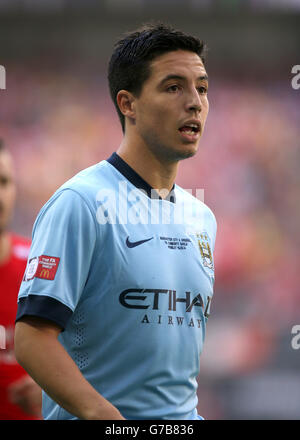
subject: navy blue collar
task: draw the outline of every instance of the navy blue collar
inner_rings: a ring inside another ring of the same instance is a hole
[[[158,199],[162,200],[158,193],[132,168],[115,152],[106,160],[113,166],[127,179],[135,186],[139,189],[145,191],[149,198]],[[175,183],[168,195],[164,200],[174,203],[176,202],[175,193],[174,191]]]

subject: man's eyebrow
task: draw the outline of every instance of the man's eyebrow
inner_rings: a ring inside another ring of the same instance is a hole
[[[161,80],[160,85],[161,85],[165,82],[169,80],[186,80],[186,77],[176,74],[169,74]],[[197,81],[208,81],[208,76],[206,75],[204,75],[197,78]]]

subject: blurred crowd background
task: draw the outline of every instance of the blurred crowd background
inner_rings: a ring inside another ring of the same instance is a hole
[[[0,0],[0,64],[6,67],[6,90],[0,90],[0,135],[14,155],[18,182],[18,201],[12,227],[15,232],[30,237],[33,223],[40,208],[59,186],[78,171],[108,157],[118,146],[122,136],[120,124],[109,96],[106,77],[107,62],[115,41],[122,33],[150,20],[162,20],[205,40],[209,48],[207,68],[210,79],[210,113],[198,156],[182,162],[177,183],[187,189],[204,189],[205,201],[214,212],[219,223],[215,254],[216,283],[199,378],[199,412],[208,419],[300,419],[300,351],[292,348],[292,327],[300,322],[300,232],[300,91],[292,87],[292,66],[300,64],[300,0],[176,0],[140,0],[72,1]]]

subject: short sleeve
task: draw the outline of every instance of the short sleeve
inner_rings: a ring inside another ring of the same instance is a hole
[[[94,217],[88,204],[79,193],[70,189],[65,189],[53,196],[40,212],[34,225],[32,237],[32,242],[25,272],[18,296],[18,308],[16,321],[27,315],[40,317],[53,321],[64,329],[77,304],[81,297],[88,277],[95,247],[97,230]]]

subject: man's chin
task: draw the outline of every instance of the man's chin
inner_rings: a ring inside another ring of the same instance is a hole
[[[177,162],[192,157],[196,154],[198,149],[199,144],[198,142],[196,143],[191,143],[178,145],[175,149],[173,146],[162,146],[162,145],[158,148],[156,148],[156,154],[162,159],[168,162]]]
[[[199,143],[195,144],[184,145],[184,147],[179,149],[175,151],[174,152],[177,157],[177,160],[182,160],[187,159],[194,156],[197,153],[198,149],[198,144]]]

